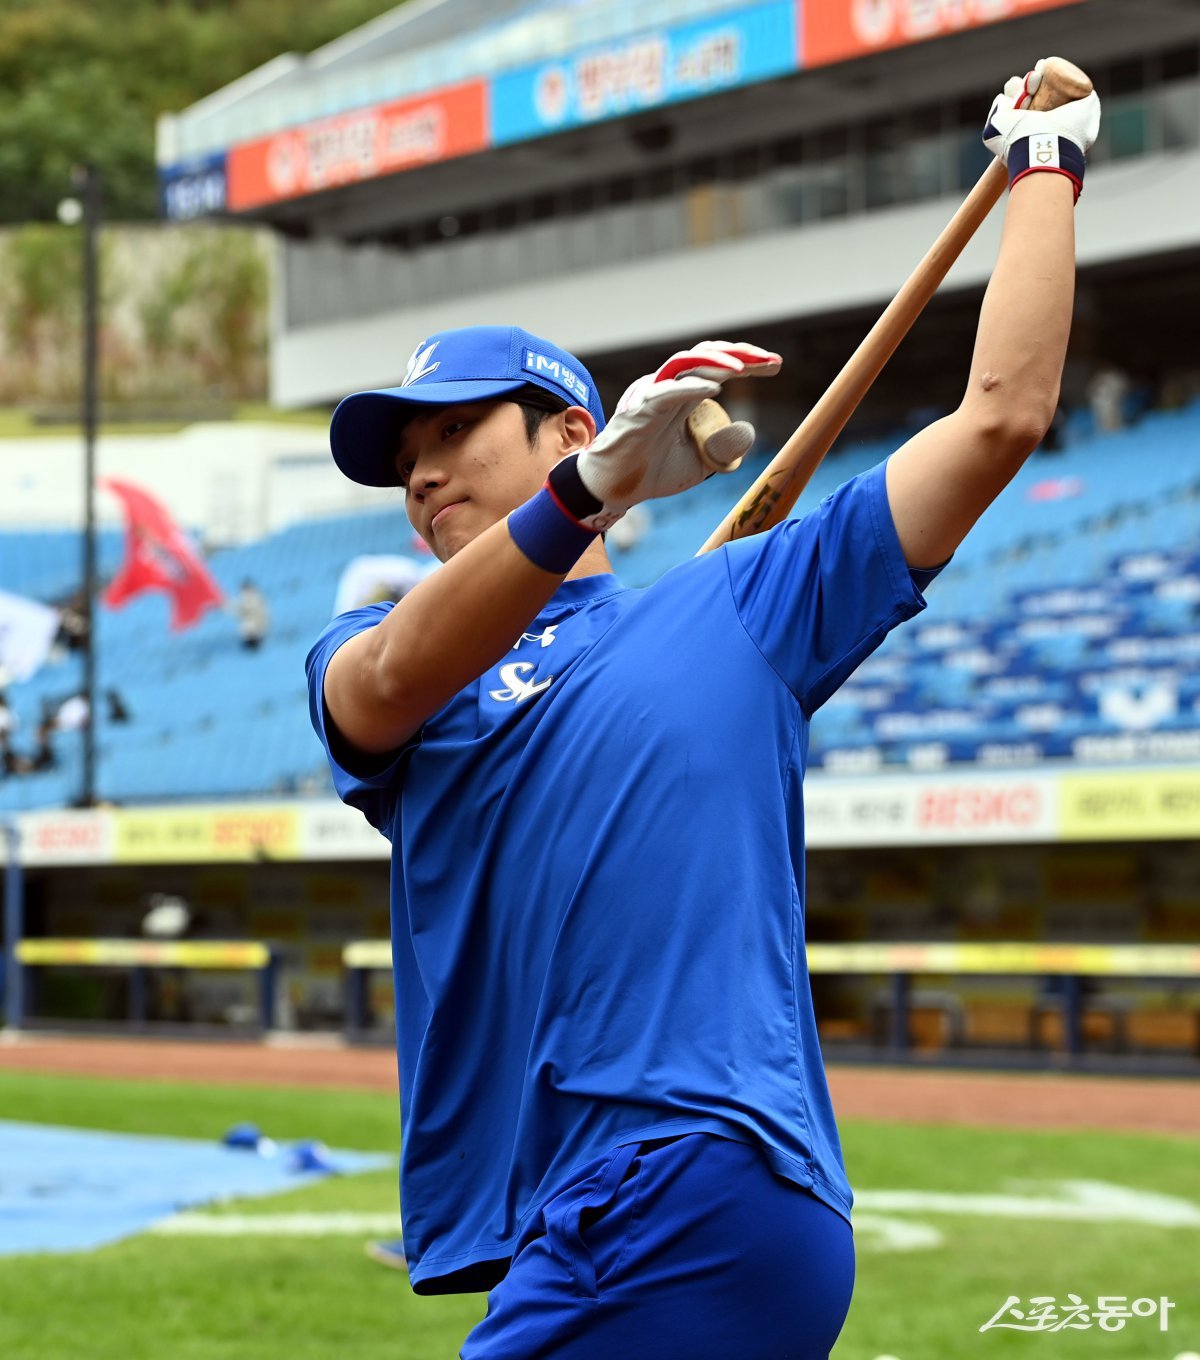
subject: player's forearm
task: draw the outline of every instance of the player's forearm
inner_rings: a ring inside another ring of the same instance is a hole
[[[959,410],[914,436],[888,463],[887,486],[893,518],[906,561],[915,568],[934,567],[948,560],[979,517],[1013,477],[1044,435],[1055,409],[1071,319],[1074,280],[1073,187],[1067,177],[1037,173],[1017,184],[1010,197],[1000,254],[983,304],[967,393]]]
[[[1056,409],[1072,314],[1075,276],[1074,199],[1072,181],[1060,174],[1031,174],[1014,186],[1009,198],[999,256],[983,302],[969,381],[962,410],[990,432],[1008,453],[1023,458],[1039,443]]]
[[[380,701],[392,709],[397,723],[415,730],[456,693],[501,659],[555,593],[564,577],[534,565],[515,544],[505,520],[486,530],[405,596],[373,632],[370,660]]]
[[[379,624],[352,637],[335,652],[325,672],[324,691],[325,707],[339,734],[356,750],[370,754],[393,751],[414,735],[433,714],[504,655],[554,594],[565,574],[538,567],[515,544],[507,521],[492,525],[402,599]],[[607,569],[607,560],[591,565],[598,571]],[[588,550],[579,562],[590,562]]]

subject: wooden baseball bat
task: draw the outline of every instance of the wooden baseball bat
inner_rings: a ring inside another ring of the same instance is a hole
[[[770,528],[785,519],[826,453],[973,235],[1007,187],[1007,168],[996,158],[846,364],[788,441],[700,549],[702,553]],[[1080,69],[1062,58],[1047,58],[1041,84],[1030,107],[1043,111],[1089,95],[1093,83]],[[730,418],[714,402],[704,401],[689,422],[698,447]],[[724,420],[705,408],[715,406]]]

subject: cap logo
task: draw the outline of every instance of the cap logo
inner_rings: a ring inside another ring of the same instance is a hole
[[[587,406],[589,399],[589,389],[586,383],[568,366],[556,359],[528,348],[524,352],[524,368],[561,386]]]
[[[440,366],[440,361],[430,362],[433,354],[439,342],[435,341],[425,348],[419,344],[408,362],[405,373],[400,386],[405,387],[412,385],[437,370]]]

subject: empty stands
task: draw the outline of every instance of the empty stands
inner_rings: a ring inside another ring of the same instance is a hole
[[[814,720],[810,764],[836,772],[887,767],[932,768],[958,761],[1016,765],[1066,758],[1094,761],[1198,756],[1200,742],[1200,405],[1180,411],[1150,413],[1133,428],[1106,436],[1080,435],[1063,452],[1036,455],[984,518],[928,593],[931,609],[891,636]],[[331,614],[338,576],[361,553],[413,553],[413,537],[399,501],[385,492],[379,512],[299,523],[260,542],[212,554],[209,565],[230,597],[251,576],[270,600],[271,629],[259,651],[243,650],[231,614],[213,611],[191,631],[170,633],[165,598],[145,595],[119,612],[98,609],[98,691],[116,687],[132,715],[130,723],[109,723],[102,702],[98,730],[98,792],[120,803],[327,791],[328,775],[308,722],[303,658]],[[635,547],[612,551],[617,571],[629,585],[643,586],[696,550],[762,461],[731,478],[714,478],[685,497],[654,504],[652,528]],[[0,588],[48,600],[64,598],[78,581],[79,539],[70,533],[0,535]],[[0,779],[0,811],[70,803],[80,787],[79,735],[60,733],[57,769]],[[60,702],[82,686],[80,657],[72,653],[6,693],[20,721],[13,746],[30,746],[42,704]],[[848,441],[819,469],[799,509],[811,508],[842,481],[887,456],[894,443]],[[120,534],[105,534],[101,546],[102,572],[112,571],[120,556]]]

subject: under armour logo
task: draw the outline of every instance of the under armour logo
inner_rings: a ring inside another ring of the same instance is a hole
[[[440,361],[430,363],[430,359],[439,342],[435,341],[424,348],[419,344],[408,362],[401,386],[409,386],[437,370],[440,366]]]
[[[507,663],[498,669],[498,677],[506,687],[489,691],[490,697],[500,702],[511,702],[518,704],[532,698],[549,687],[555,677],[548,677],[544,680],[534,683],[523,678],[537,668],[531,663],[525,662]]]
[[[557,624],[549,625],[541,634],[522,633],[511,650],[516,650],[525,642],[537,642],[543,650],[555,641],[555,632],[558,626]]]

